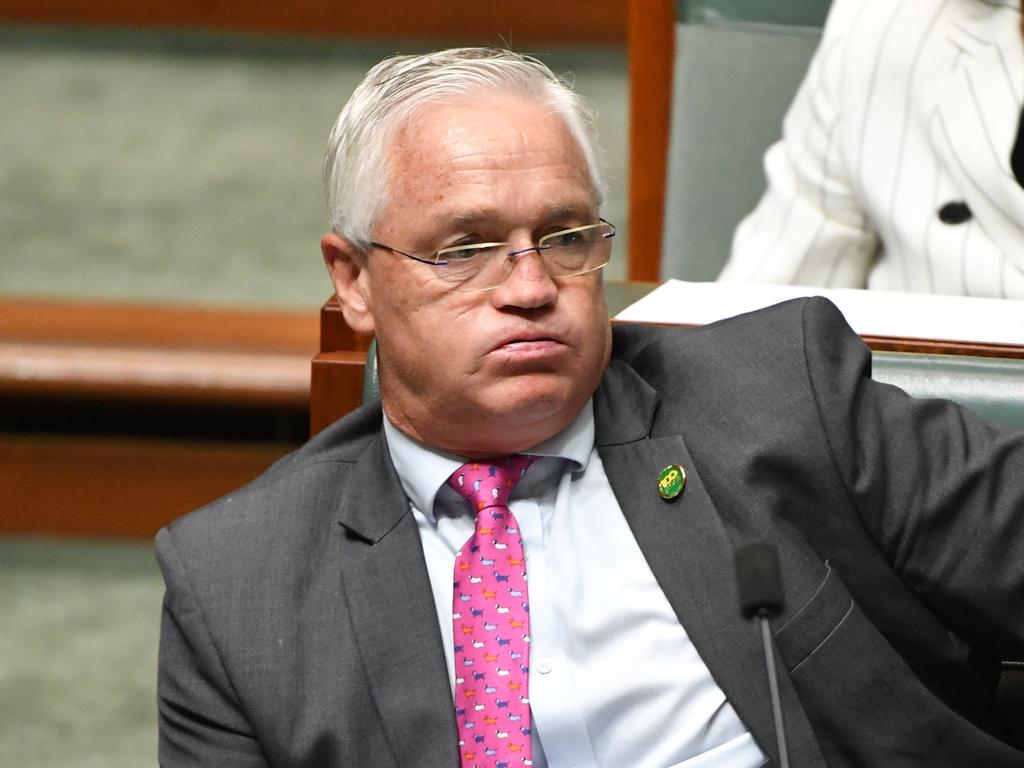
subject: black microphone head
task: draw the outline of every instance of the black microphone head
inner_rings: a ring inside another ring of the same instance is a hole
[[[756,615],[771,617],[781,612],[784,605],[779,563],[775,547],[766,541],[754,541],[741,546],[735,551],[735,560],[739,602],[742,615],[749,619]]]

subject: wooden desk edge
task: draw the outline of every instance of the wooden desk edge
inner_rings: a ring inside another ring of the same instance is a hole
[[[0,299],[0,394],[23,397],[63,397],[301,408],[308,405],[310,380],[309,362],[317,347],[318,329],[316,312],[168,306],[24,299]]]

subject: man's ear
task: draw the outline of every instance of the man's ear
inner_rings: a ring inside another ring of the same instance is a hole
[[[365,254],[347,239],[333,233],[326,233],[321,240],[321,250],[332,281],[346,322],[353,331],[364,334],[373,334],[375,327],[365,262]]]

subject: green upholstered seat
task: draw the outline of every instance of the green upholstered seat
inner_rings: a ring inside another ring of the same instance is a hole
[[[934,354],[875,352],[873,356],[873,377],[877,380],[894,384],[917,397],[939,397],[949,399],[969,407],[991,423],[1024,429],[1024,360]]]
[[[916,397],[943,397],[970,407],[989,422],[1024,430],[1024,360],[931,354],[874,352],[873,357],[873,378],[894,384]],[[1012,739],[1024,749],[1024,661],[1005,661],[999,687],[999,699]]]
[[[364,371],[362,398],[364,403],[373,400],[378,399],[380,395],[377,361],[377,347],[375,338],[371,340],[367,352],[366,365]]]
[[[714,280],[727,258],[735,225],[755,206],[766,185],[762,163],[764,151],[781,136],[782,119],[814,53],[830,3],[824,0],[676,0],[676,47],[661,270],[663,279],[674,277],[695,281]]]
[[[676,16],[682,23],[718,25],[755,24],[773,24],[785,26],[822,27],[831,4],[828,0],[676,0]]]

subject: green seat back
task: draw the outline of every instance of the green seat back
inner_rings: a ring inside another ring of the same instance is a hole
[[[912,353],[874,352],[873,357],[873,378],[897,385],[914,396],[948,398],[971,408],[989,422],[1024,430],[1024,360]],[[1024,745],[1024,661],[1004,661],[997,697],[1015,740]]]
[[[375,338],[371,340],[367,353],[366,364],[364,371],[362,398],[364,403],[380,398],[380,393],[377,360],[377,347]]]
[[[896,385],[917,397],[939,397],[953,400],[972,409],[989,422],[1024,430],[1024,360],[931,354],[875,352],[873,356],[873,378]]]
[[[754,206],[765,188],[762,158],[767,147],[780,138],[782,119],[816,49],[830,0],[677,0],[676,42],[661,270],[663,279],[675,277],[695,281],[714,280],[727,259],[735,226]]]

